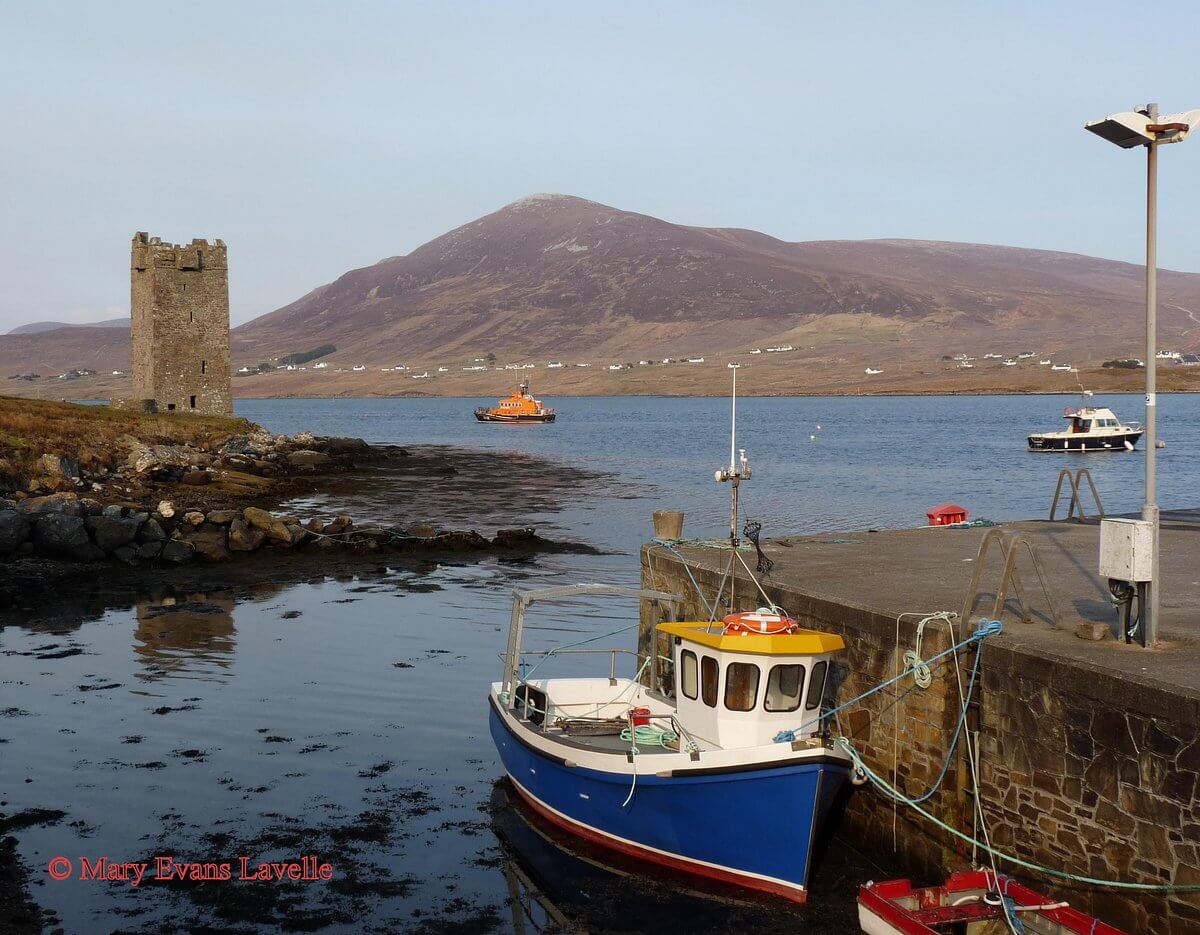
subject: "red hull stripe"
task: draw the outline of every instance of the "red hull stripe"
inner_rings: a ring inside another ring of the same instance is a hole
[[[540,815],[555,825],[592,843],[650,862],[692,874],[734,885],[776,895],[798,904],[805,904],[807,897],[806,889],[761,878],[667,854],[621,839],[613,837],[558,813],[540,801],[510,777],[513,785],[524,801]]]

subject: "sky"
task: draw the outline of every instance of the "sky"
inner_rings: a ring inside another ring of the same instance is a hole
[[[1106,2],[1006,3],[726,2],[371,2],[37,3],[0,2],[0,331],[35,320],[92,321],[129,314],[129,238],[140,229],[174,242],[221,237],[229,246],[232,319],[239,324],[285,304],[347,271],[401,253],[532,192],[563,192],[686,224],[753,228],[790,241],[895,237],[979,242],[1062,250],[1136,262],[1144,261],[1144,154],[1119,149],[1082,130],[1088,120],[1157,100],[1166,112],[1200,108],[1200,5],[1184,2],[1133,6]],[[1164,267],[1200,272],[1200,140],[1161,151],[1159,258]]]

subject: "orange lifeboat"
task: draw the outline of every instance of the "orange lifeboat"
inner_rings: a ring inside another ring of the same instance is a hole
[[[495,408],[480,407],[475,410],[475,418],[481,422],[530,423],[554,423],[556,415],[554,410],[543,406],[542,402],[530,396],[528,380],[521,382],[519,390],[505,399],[499,400]]]

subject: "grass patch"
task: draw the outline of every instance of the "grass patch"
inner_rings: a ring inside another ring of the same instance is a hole
[[[183,414],[152,414],[114,410],[107,407],[0,396],[0,459],[7,460],[15,472],[28,475],[33,469],[33,463],[45,453],[69,457],[83,463],[95,458],[106,461],[126,447],[117,441],[125,434],[133,435],[146,444],[188,444],[207,449],[217,447],[231,436],[251,432],[256,425],[240,418]]]

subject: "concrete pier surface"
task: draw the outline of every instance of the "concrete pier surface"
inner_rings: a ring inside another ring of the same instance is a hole
[[[1188,886],[1200,883],[1200,510],[1166,511],[1161,532],[1162,642],[1152,650],[1124,643],[1106,582],[1098,573],[1099,525],[1094,521],[1021,521],[993,527],[951,527],[830,533],[763,540],[763,551],[775,563],[769,574],[756,576],[769,598],[806,626],[842,635],[847,645],[827,692],[826,705],[841,704],[902,671],[901,654],[915,647],[919,616],[942,610],[962,614],[985,535],[993,539],[968,618],[991,617],[1005,562],[1001,540],[1024,539],[1032,546],[1045,575],[1046,597],[1027,547],[1018,548],[1016,564],[1028,622],[1010,585],[1001,615],[1004,632],[985,641],[969,725],[978,733],[980,799],[992,842],[1004,852],[1044,867],[1100,880]],[[933,787],[947,756],[963,704],[951,664],[936,667],[928,690],[907,684],[874,695],[840,716],[835,732],[850,738],[870,767],[912,797]],[[853,792],[843,820],[845,833],[868,852],[881,847],[925,882],[972,864],[972,848],[870,787]],[[1082,884],[1000,863],[1002,867],[1132,933],[1200,933],[1200,896],[1191,892],[1139,892]],[[648,544],[641,549],[642,581],[648,586],[685,595],[684,615],[703,620],[728,568],[729,550]],[[924,806],[950,826],[978,837],[970,771],[960,743],[946,777]],[[745,611],[765,602],[748,573],[736,562],[734,607]],[[946,625],[927,625],[920,652],[926,660],[953,642]],[[1106,639],[1083,639],[1075,634],[1080,624],[1102,624]],[[721,613],[728,612],[729,582],[724,583]],[[740,554],[754,568],[755,552]]]
[[[1098,574],[1099,522],[1027,521],[1005,523],[996,528],[1029,539],[1042,563],[1050,600],[1046,599],[1028,552],[1020,548],[1016,565],[1031,621],[1022,623],[1019,604],[1010,585],[1001,618],[1006,630],[1001,641],[1082,664],[1103,667],[1200,695],[1200,510],[1165,511],[1162,517],[1160,643],[1153,651],[1125,644],[1105,580]],[[780,583],[792,592],[889,617],[916,611],[961,610],[976,567],[977,553],[988,527],[920,527],[911,529],[828,533],[763,541],[764,553],[776,563],[763,582]],[[1004,552],[994,545],[989,551],[971,616],[991,616],[1004,565]],[[722,573],[729,555],[726,551],[680,548],[690,564]],[[1111,636],[1100,643],[1081,639],[1075,635],[1080,623],[1107,623]],[[743,554],[752,569],[756,559],[752,552]],[[1051,606],[1058,617],[1057,627],[1052,622]]]

